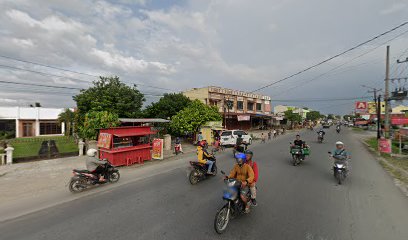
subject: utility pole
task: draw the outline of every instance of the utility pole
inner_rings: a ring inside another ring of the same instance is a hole
[[[385,91],[384,95],[385,107],[385,123],[384,127],[385,133],[385,138],[387,138],[388,139],[390,135],[390,122],[389,107],[390,103],[389,90],[389,82],[390,78],[389,73],[389,64],[390,46],[387,46],[386,51],[386,65],[385,84]]]
[[[377,104],[377,107],[376,105],[377,111],[376,111],[377,113],[377,139],[380,139],[381,137],[381,95],[379,95],[377,101],[376,100]]]
[[[374,94],[375,110],[376,115],[377,119],[377,138],[379,139],[381,136],[381,100],[381,96],[380,94],[377,99],[377,93],[383,89],[379,89],[364,85],[361,86],[364,87],[365,87],[373,90],[367,92],[372,93]]]
[[[226,110],[226,99],[224,95],[223,99],[223,103],[224,117],[224,128],[227,129],[227,125]]]

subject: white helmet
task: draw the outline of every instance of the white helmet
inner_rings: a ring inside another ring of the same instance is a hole
[[[97,155],[97,150],[92,148],[88,150],[87,151],[87,156],[91,157],[95,157],[96,153]]]
[[[344,145],[344,143],[340,141],[338,141],[337,140],[336,145]]]

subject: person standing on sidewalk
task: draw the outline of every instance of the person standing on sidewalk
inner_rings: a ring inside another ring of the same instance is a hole
[[[272,134],[271,130],[269,130],[268,135],[268,139],[270,142]]]
[[[266,139],[266,136],[263,132],[261,135],[261,143],[265,143]]]

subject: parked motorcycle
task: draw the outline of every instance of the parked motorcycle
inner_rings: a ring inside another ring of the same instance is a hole
[[[324,138],[323,134],[324,133],[320,132],[318,134],[318,143],[322,143]]]
[[[232,178],[226,178],[224,181],[226,185],[226,188],[223,193],[223,199],[227,202],[217,212],[215,217],[214,224],[215,231],[219,234],[225,233],[227,227],[230,220],[236,217],[245,213],[245,204],[242,200],[240,196],[240,191],[242,182],[236,179]],[[247,199],[250,199],[250,190],[247,194]],[[222,170],[221,172],[225,177],[225,174]],[[251,202],[248,203],[251,204]]]
[[[192,185],[194,185],[203,180],[211,176],[215,176],[217,173],[217,168],[216,164],[215,151],[213,150],[211,155],[213,156],[207,160],[210,160],[214,162],[214,163],[212,167],[212,174],[208,174],[208,166],[207,164],[203,164],[196,161],[190,161],[190,167],[191,169],[189,173],[189,180]]]
[[[73,175],[74,175],[71,179],[69,183],[69,190],[74,193],[82,192],[83,191],[91,186],[108,183],[108,182],[113,183],[117,182],[120,178],[120,174],[118,169],[117,169],[108,162],[102,166],[105,168],[102,174],[107,182],[100,182],[98,176],[87,170],[83,170],[73,169]]]
[[[340,186],[345,180],[347,176],[347,171],[348,171],[346,167],[346,159],[341,159],[334,157],[333,156],[331,152],[328,152],[330,156],[331,160],[335,161],[334,162],[333,169],[333,174],[337,181]]]

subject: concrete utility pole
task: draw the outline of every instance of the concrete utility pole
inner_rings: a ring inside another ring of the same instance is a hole
[[[385,123],[384,127],[385,133],[385,138],[389,138],[390,130],[390,123],[389,106],[390,102],[389,91],[389,82],[390,78],[389,73],[389,60],[390,50],[390,46],[387,46],[386,51],[386,65],[385,84],[385,92],[384,96],[385,106]]]
[[[377,119],[377,138],[379,139],[381,135],[380,136],[381,128],[381,103],[380,98],[381,100],[381,94],[377,99],[377,92],[381,91],[383,89],[379,89],[364,85],[361,86],[364,87],[365,87],[373,90],[367,92],[372,93],[374,94],[375,110],[376,115]]]

